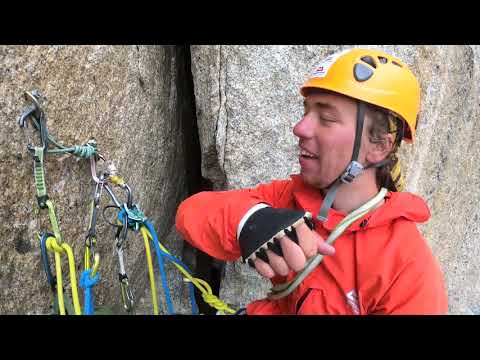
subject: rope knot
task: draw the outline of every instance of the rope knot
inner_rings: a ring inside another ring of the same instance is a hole
[[[212,294],[204,293],[202,295],[203,300],[209,305],[220,311],[223,311],[228,309],[228,306],[219,299],[218,298],[218,297]]]
[[[83,271],[80,278],[80,286],[84,289],[91,288],[97,284],[100,280],[100,275],[98,272],[93,278],[91,277],[92,269],[88,269]]]
[[[73,154],[80,157],[87,158],[91,157],[97,153],[97,150],[95,146],[90,142],[86,144],[81,146],[75,145],[73,150]]]

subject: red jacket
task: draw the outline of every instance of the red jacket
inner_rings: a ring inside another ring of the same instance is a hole
[[[296,290],[286,297],[278,300],[261,299],[247,305],[247,314],[445,314],[448,308],[443,276],[438,263],[425,240],[418,231],[415,223],[427,221],[431,215],[425,202],[417,196],[406,192],[389,192],[383,205],[352,224],[334,243],[336,253],[332,256],[325,256],[322,262],[303,282]],[[314,215],[315,229],[324,239],[347,214],[331,209],[326,223],[318,222],[315,217],[321,206],[323,200],[319,191],[304,184],[299,175],[293,175],[290,180],[282,180],[260,185],[252,189],[198,193],[182,202],[176,216],[176,228],[193,246],[220,260],[233,261],[241,256],[236,237],[237,226],[245,213],[255,204],[264,203],[277,208],[294,208],[308,211]],[[292,279],[296,274],[292,272],[285,278],[272,278],[274,284]]]

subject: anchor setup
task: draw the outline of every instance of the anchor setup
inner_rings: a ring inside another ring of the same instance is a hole
[[[130,285],[126,267],[126,245],[129,233],[143,237],[152,300],[153,314],[160,314],[157,296],[157,290],[151,246],[153,246],[168,314],[176,314],[174,307],[165,269],[165,260],[171,261],[184,277],[184,281],[188,287],[192,314],[199,314],[194,294],[194,288],[198,288],[205,302],[217,310],[217,314],[240,314],[243,309],[236,311],[216,297],[208,283],[192,275],[192,271],[180,260],[169,252],[159,240],[155,227],[151,221],[134,202],[132,187],[120,177],[114,165],[109,163],[104,171],[97,172],[97,161],[107,163],[106,156],[98,152],[96,140],[91,139],[82,145],[66,146],[60,143],[49,133],[45,113],[40,105],[41,95],[38,90],[23,93],[27,105],[18,119],[19,127],[27,130],[29,121],[33,129],[39,136],[39,142],[36,146],[29,140],[27,149],[33,160],[37,203],[41,210],[47,210],[51,229],[41,231],[37,234],[40,245],[43,268],[52,291],[53,303],[53,314],[67,315],[91,315],[101,313],[101,307],[95,307],[94,288],[101,285],[101,257],[97,249],[98,241],[96,229],[100,213],[105,221],[115,229],[114,244],[118,262],[118,277],[120,294],[123,307],[126,312],[132,312],[135,308],[135,297]],[[45,161],[49,156],[68,154],[88,160],[90,164],[90,175],[93,181],[93,190],[90,202],[88,230],[83,243],[84,249],[83,270],[78,283],[83,290],[83,310],[79,295],[75,262],[72,246],[63,239],[58,223],[53,200],[49,197],[45,177]],[[67,257],[70,293],[67,293],[63,278],[62,259],[65,255]],[[100,203],[102,196],[108,196],[111,203],[101,209]],[[126,202],[121,202],[114,191],[123,191],[126,196]],[[114,222],[108,219],[107,212],[115,212]],[[53,254],[55,270],[51,269],[50,258]]]

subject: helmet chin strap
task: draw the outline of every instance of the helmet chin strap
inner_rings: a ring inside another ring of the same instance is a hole
[[[356,129],[353,152],[351,161],[344,172],[328,187],[328,191],[325,197],[321,208],[317,216],[317,219],[323,222],[327,220],[329,210],[333,204],[339,187],[343,184],[351,183],[365,170],[371,168],[378,168],[384,165],[391,160],[387,158],[377,163],[371,164],[365,167],[357,161],[358,159],[361,143],[365,114],[366,104],[361,101],[357,101],[357,112]],[[396,141],[401,140],[400,131],[403,131],[403,125],[401,129],[397,128],[397,134]]]
[[[328,216],[328,212],[332,205],[335,199],[339,186],[344,183],[351,183],[366,169],[358,161],[357,162],[361,143],[366,106],[364,102],[358,100],[357,105],[357,109],[356,130],[353,151],[351,162],[349,164],[343,174],[338,177],[329,188],[328,192],[325,196],[322,206],[317,216],[317,219],[323,222],[327,220]],[[367,168],[381,166],[383,162],[377,164],[368,166]]]

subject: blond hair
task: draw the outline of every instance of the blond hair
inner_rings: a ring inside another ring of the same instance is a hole
[[[381,108],[370,104],[366,104],[366,116],[371,119],[369,128],[367,129],[370,142],[375,143],[380,143],[385,141],[385,136],[389,133],[394,136],[394,145],[392,150],[387,157],[386,163],[377,168],[376,176],[377,186],[386,188],[392,191],[403,191],[405,188],[405,180],[401,171],[401,167],[397,152],[403,136],[403,121],[393,114]]]

